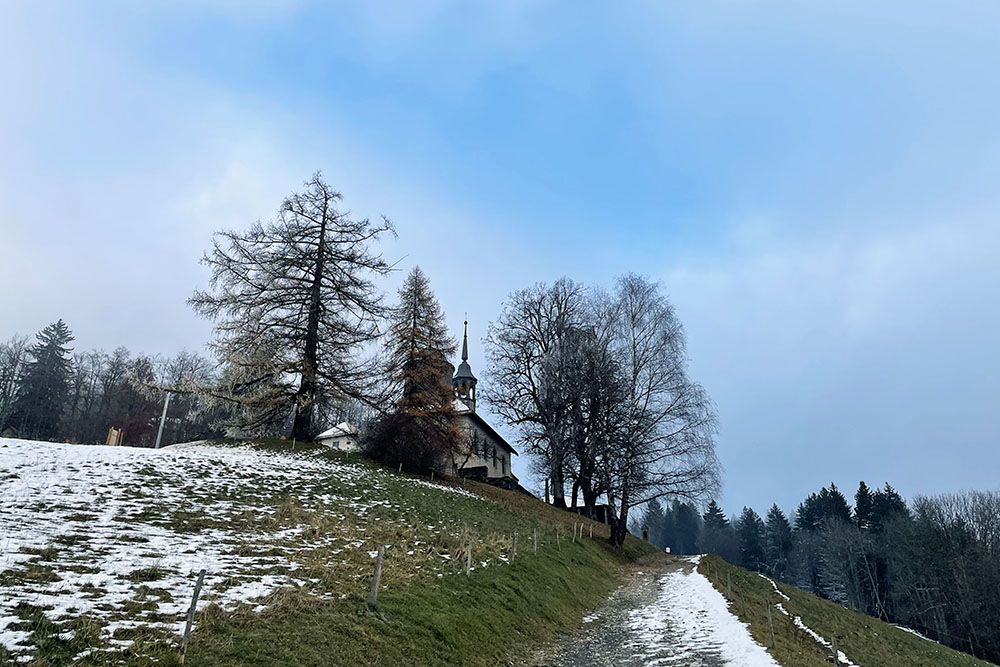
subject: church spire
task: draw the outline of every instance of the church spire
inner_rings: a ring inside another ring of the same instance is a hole
[[[464,323],[464,329],[462,351],[461,360],[467,362],[468,360],[468,323],[467,319]]]
[[[468,321],[466,320],[464,324],[463,340],[461,362],[456,371],[452,379],[452,384],[457,398],[463,402],[474,412],[476,408],[476,386],[478,381],[472,371],[468,361]]]

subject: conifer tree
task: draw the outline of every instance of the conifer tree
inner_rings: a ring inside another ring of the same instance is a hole
[[[266,422],[291,422],[291,436],[303,440],[313,435],[315,406],[325,398],[369,399],[371,370],[357,361],[362,346],[376,338],[383,308],[372,278],[386,274],[392,267],[370,247],[379,236],[393,230],[390,222],[373,223],[366,219],[355,219],[340,208],[341,196],[316,173],[305,185],[305,189],[284,199],[275,220],[265,225],[259,222],[245,232],[219,232],[203,261],[212,271],[211,290],[195,292],[189,302],[198,313],[216,321],[216,349],[224,366],[231,367],[244,393],[234,392],[228,399],[246,405],[256,422],[257,397],[265,395]],[[266,364],[260,365],[263,349],[271,352]],[[256,390],[269,384],[266,392]]]
[[[702,517],[706,529],[718,529],[720,530],[728,528],[729,522],[722,510],[713,498],[709,503]]]
[[[762,571],[766,570],[765,536],[765,525],[759,515],[750,507],[744,507],[736,525],[736,532],[738,539],[741,563],[744,567],[757,571]]]
[[[870,529],[872,525],[873,495],[863,480],[862,480],[855,495],[854,521],[858,528],[864,530]]]
[[[786,516],[777,505],[773,504],[767,514],[765,526],[765,549],[768,568],[772,575],[779,578],[784,578],[788,568],[788,560],[793,547],[792,533],[790,524]]]
[[[887,522],[895,518],[905,518],[909,516],[909,512],[906,502],[892,486],[886,483],[883,488],[875,492],[872,497],[871,521],[873,530],[880,531],[884,529]]]
[[[698,545],[701,531],[700,518],[694,506],[689,503],[682,503],[675,500],[673,507],[674,511],[676,535],[677,552],[683,554],[693,554],[698,553]]]
[[[384,345],[386,354],[385,373],[397,399],[392,408],[374,430],[368,446],[373,455],[391,465],[403,464],[408,470],[441,472],[450,470],[452,458],[461,448],[461,435],[457,424],[448,358],[457,349],[454,340],[449,336],[441,309],[430,288],[429,281],[419,267],[415,267],[399,289],[399,303],[392,311]]]
[[[736,535],[731,524],[720,507],[713,498],[709,503],[702,517],[703,523],[703,528],[700,538],[700,548],[702,552],[717,554],[730,561],[735,563],[739,561],[740,554]]]
[[[61,319],[47,326],[36,335],[37,342],[28,350],[29,358],[24,365],[10,423],[22,437],[33,439],[52,439],[58,436],[59,425],[68,394],[71,371],[71,349],[67,346],[75,339],[67,326]]]

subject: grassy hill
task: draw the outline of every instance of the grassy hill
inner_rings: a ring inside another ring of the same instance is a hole
[[[961,667],[986,666],[990,664],[871,617],[845,608],[788,585],[772,582],[756,573],[734,566],[715,556],[705,556],[698,568],[730,602],[730,610],[749,626],[754,639],[767,648],[784,667],[808,667],[833,664],[831,648],[823,645],[795,622],[795,618],[829,643],[835,636],[843,665],[848,664],[845,657],[855,664],[870,667]],[[768,621],[768,607],[770,611],[771,626]],[[771,624],[774,631],[774,639],[772,643]]]
[[[576,625],[585,611],[604,601],[627,563],[652,549],[634,540],[619,554],[606,547],[604,526],[587,524],[583,538],[573,539],[574,517],[525,496],[484,485],[429,482],[315,447],[282,442],[218,443],[153,451],[0,441],[0,461],[7,472],[0,480],[0,514],[18,518],[0,526],[5,541],[0,580],[5,596],[0,602],[0,637],[7,636],[0,661],[37,665],[178,664],[178,634],[198,568],[209,570],[186,661],[195,665],[347,665],[364,664],[493,665],[515,659],[558,630]],[[377,611],[370,611],[366,604],[377,545],[387,546]],[[472,572],[466,575],[467,549],[472,545]]]

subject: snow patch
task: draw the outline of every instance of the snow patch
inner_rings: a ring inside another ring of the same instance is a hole
[[[706,653],[717,653],[724,664],[736,667],[779,667],[777,663],[764,647],[754,641],[746,624],[742,623],[729,609],[727,601],[695,567],[692,571],[676,571],[659,576],[659,595],[654,603],[630,612],[627,624],[633,638],[630,648],[647,660],[647,664],[658,664],[668,660],[673,664],[683,664],[677,661],[687,659],[693,661]],[[661,645],[665,637],[681,638],[667,646]],[[698,559],[686,559],[697,565]]]

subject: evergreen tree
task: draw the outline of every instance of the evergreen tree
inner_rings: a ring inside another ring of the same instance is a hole
[[[872,498],[871,521],[873,530],[881,531],[890,520],[897,518],[905,518],[909,516],[909,511],[905,501],[892,486],[886,483],[884,487],[873,494]]]
[[[834,521],[847,523],[851,522],[851,509],[843,495],[832,482],[829,488],[823,487],[819,493],[810,494],[800,505],[796,514],[796,529],[814,531],[823,528],[829,521]]]
[[[777,505],[773,504],[766,517],[765,536],[765,551],[768,568],[772,575],[779,578],[784,578],[787,572],[789,559],[793,546],[791,526],[786,516]]]
[[[865,530],[872,528],[873,508],[873,499],[871,491],[862,480],[855,495],[854,521],[858,528]]]
[[[757,571],[762,571],[766,570],[765,531],[765,524],[758,514],[750,507],[744,507],[735,527],[738,540],[740,555],[740,560],[743,567]]]
[[[661,526],[662,546],[670,549],[671,553],[680,553],[677,543],[677,530],[676,515],[673,507],[669,506],[664,508]]]
[[[642,524],[648,528],[650,543],[662,548],[666,545],[664,530],[664,511],[658,499],[652,499],[647,505],[643,515]]]
[[[68,395],[72,368],[70,355],[73,350],[67,346],[75,339],[67,326],[61,319],[46,327],[36,335],[37,342],[28,350],[29,358],[23,368],[10,422],[20,436],[32,439],[53,439],[59,435],[59,426]]]
[[[450,380],[451,367],[447,360],[455,351],[456,345],[448,333],[440,307],[423,272],[416,266],[405,280],[399,292],[399,305],[392,310],[385,342],[386,360],[385,371],[391,387],[399,398],[392,409],[375,428],[368,446],[374,456],[391,465],[403,464],[408,470],[450,472],[462,443],[453,402],[454,398]]]
[[[676,531],[676,552],[682,554],[694,554],[698,553],[699,534],[701,529],[699,516],[696,510],[691,504],[674,501],[674,511]]]
[[[739,561],[739,547],[736,535],[730,522],[714,499],[709,502],[702,516],[703,528],[700,539],[700,550],[704,553],[710,553],[719,555],[731,562],[735,563]]]
[[[706,529],[714,529],[723,530],[729,527],[729,523],[723,511],[713,498],[709,503],[702,517]]]

